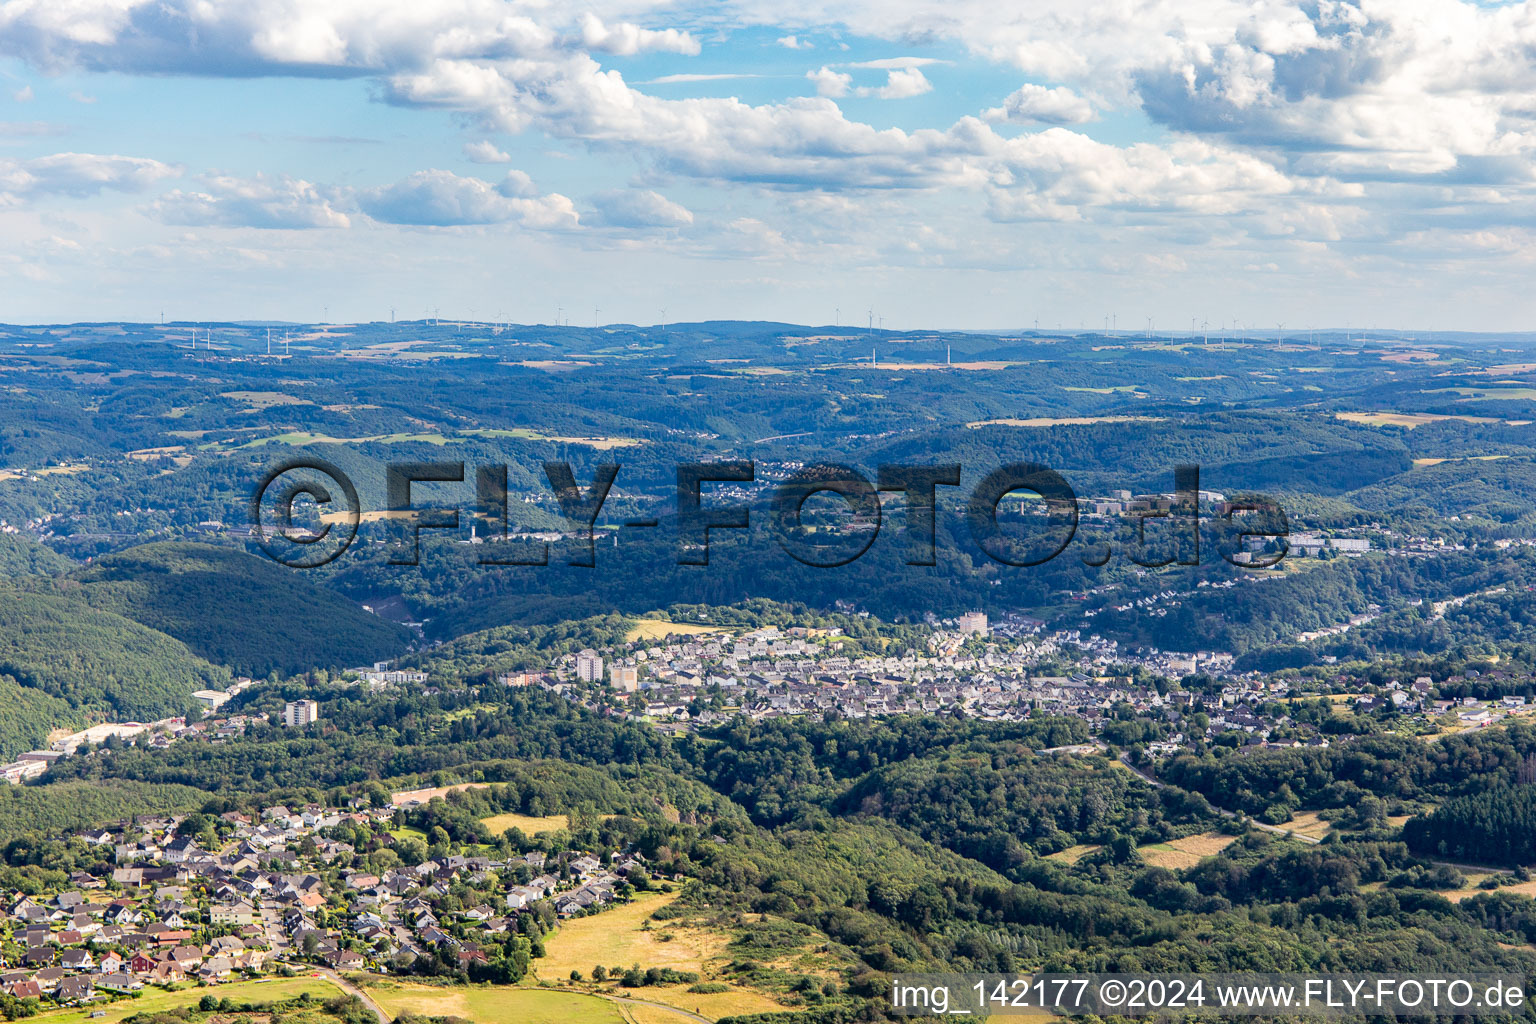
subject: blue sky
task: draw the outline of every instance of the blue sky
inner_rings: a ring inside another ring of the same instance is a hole
[[[377,319],[442,314],[575,323],[757,317],[820,323],[862,321],[871,308],[891,327],[1099,326],[1220,324],[1529,329],[1536,103],[1536,7],[1433,0],[1036,0],[1007,9],[971,0],[859,0],[829,3],[602,1],[579,8],[497,0],[74,0],[0,0],[0,207],[5,319]]]

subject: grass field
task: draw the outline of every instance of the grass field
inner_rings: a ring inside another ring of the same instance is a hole
[[[1234,841],[1236,837],[1214,832],[1207,832],[1164,843],[1154,844],[1140,848],[1139,852],[1143,860],[1149,865],[1177,870],[1193,867],[1202,860],[1219,853]]]
[[[1101,417],[1043,417],[1026,419],[1004,418],[970,422],[965,425],[969,428],[976,429],[987,426],[1042,427],[1112,423],[1147,422],[1162,422],[1162,417],[1122,416],[1103,416]]]
[[[876,369],[895,372],[947,370],[958,371],[999,371],[1026,364],[1007,361],[969,361],[945,363],[927,362],[881,361],[876,365]],[[856,369],[866,367],[870,364],[861,361],[853,364],[843,364]]]
[[[1454,461],[1496,461],[1511,458],[1507,455],[1498,454],[1492,455],[1457,457],[1414,458],[1411,463],[1416,467],[1426,467]]]
[[[1455,903],[1484,891],[1504,893],[1513,893],[1529,897],[1536,897],[1536,881],[1523,882],[1500,887],[1494,890],[1481,890],[1476,885],[1489,875],[1468,872],[1466,886],[1459,890],[1440,891],[1440,895]]]
[[[568,829],[569,825],[568,815],[558,814],[536,817],[512,813],[505,813],[481,819],[493,835],[499,836],[508,829],[515,827],[520,829],[528,836]]]
[[[524,360],[516,362],[505,364],[553,372],[569,371],[596,365],[594,362],[581,360]]]
[[[1316,811],[1298,811],[1293,814],[1289,822],[1282,823],[1280,827],[1297,834],[1310,838],[1321,839],[1329,833],[1332,827],[1329,822],[1320,818]]]
[[[1101,849],[1099,845],[1075,845],[1048,855],[1044,858],[1073,866],[1081,859],[1089,854]]]
[[[1454,387],[1437,389],[1427,393],[1453,393],[1459,396],[1459,401],[1469,402],[1482,401],[1527,401],[1536,400],[1536,388],[1526,387],[1495,387],[1487,388]]]
[[[92,467],[82,464],[49,465],[38,470],[0,470],[0,481],[19,481],[27,476],[71,476],[76,473],[82,473]]]
[[[257,439],[241,444],[238,448],[252,448],[275,444],[298,446],[322,443],[326,444],[395,443],[425,443],[440,446],[449,443],[449,439],[441,433],[401,433],[348,438],[316,434],[304,431],[292,431],[268,437]]]
[[[676,899],[676,894],[643,893],[632,902],[589,917],[578,918],[562,923],[554,934],[545,939],[546,956],[534,961],[534,971],[543,980],[566,980],[573,969],[588,977],[594,966],[617,967],[665,967],[697,973],[712,981],[713,968],[729,959],[725,948],[731,936],[721,932],[684,926],[674,922],[651,922],[648,929],[643,926],[652,913]],[[703,994],[687,992],[687,985],[647,987],[634,993],[635,997],[676,1006],[716,1018],[738,1014],[782,1011],[784,1007],[760,993],[735,986],[725,993]]]
[[[104,1017],[95,1019],[91,1024],[112,1024],[139,1013],[159,1012],[196,1004],[206,993],[239,1002],[271,1003],[293,998],[306,991],[319,998],[329,998],[341,993],[338,988],[323,978],[304,977],[289,979],[276,978],[265,981],[248,981],[204,988],[193,985],[173,991],[148,989],[137,999],[123,999],[109,1005],[95,1005],[40,1014],[30,1019],[51,1024],[81,1024],[89,1019],[88,1015],[99,1010],[105,1013]]]
[[[497,429],[463,429],[463,435],[553,442],[582,445],[600,450],[608,450],[639,445],[641,440],[630,438],[600,436],[592,437],[558,436],[544,434],[527,428]]]
[[[686,635],[701,635],[713,633],[726,632],[725,627],[672,622],[667,620],[655,618],[641,618],[636,620],[627,633],[626,640],[630,642],[641,639],[650,640],[661,639],[669,634]]]
[[[452,791],[481,788],[487,788],[488,783],[463,783],[456,785],[394,792],[391,797],[393,805],[397,807],[414,803],[425,803],[436,797],[445,796]]]
[[[266,391],[233,391],[220,393],[220,397],[236,402],[245,403],[247,407],[242,412],[252,413],[283,405],[312,405],[310,401],[283,393]]]
[[[428,838],[427,834],[417,829],[408,827],[401,827],[388,830],[388,834],[396,840],[400,840],[408,838],[419,840],[424,843],[428,843]]]
[[[1398,426],[1412,429],[1422,425],[1445,421],[1457,421],[1473,423],[1497,423],[1497,418],[1454,415],[1414,413],[1376,412],[1341,412],[1335,414],[1336,418],[1348,422],[1371,426]]]
[[[600,998],[575,992],[544,990],[530,987],[476,986],[429,987],[382,983],[369,987],[368,994],[393,1016],[409,1013],[431,1016],[459,1016],[481,1024],[626,1024],[616,1004]]]

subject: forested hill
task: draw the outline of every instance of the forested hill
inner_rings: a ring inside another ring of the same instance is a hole
[[[52,728],[81,726],[91,721],[158,718],[182,713],[194,704],[190,693],[203,687],[227,685],[229,673],[192,653],[184,643],[112,611],[92,607],[74,585],[46,592],[19,588],[0,588],[0,755],[8,756],[41,743]]]
[[[75,567],[75,563],[26,534],[0,534],[0,577],[6,578],[27,575],[54,575],[68,571]]]
[[[403,651],[410,637],[406,629],[372,614],[345,598],[312,584],[302,571],[285,568],[238,550],[188,543],[159,543],[135,547],[106,557],[72,574],[90,605],[122,615],[174,637],[202,657],[238,672],[261,676],[273,671],[291,673],[317,667],[349,667],[389,658]]]

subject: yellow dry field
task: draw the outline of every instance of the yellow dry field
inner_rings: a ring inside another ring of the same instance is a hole
[[[1004,418],[970,422],[965,425],[969,428],[976,429],[987,426],[1042,427],[1140,422],[1162,422],[1164,418],[1158,417],[1124,416],[1104,416],[1102,417],[1043,417],[1026,419]]]
[[[1500,887],[1493,890],[1481,890],[1477,886],[1488,874],[1467,873],[1468,884],[1460,890],[1441,891],[1438,893],[1453,902],[1458,902],[1482,892],[1513,893],[1536,898],[1536,881],[1524,882]]]
[[[690,636],[727,632],[725,627],[673,622],[656,618],[639,618],[633,623],[626,635],[626,641],[662,639],[670,634]]]
[[[1176,870],[1192,867],[1205,858],[1218,854],[1234,841],[1236,837],[1214,832],[1207,832],[1164,843],[1160,843],[1140,848],[1139,853],[1148,865]]]
[[[529,368],[550,371],[568,370],[597,365],[591,361],[573,360],[524,360],[508,364]]]
[[[343,511],[322,513],[319,517],[322,522],[333,524],[343,524],[350,523],[354,518],[359,522],[377,522],[393,520],[407,521],[417,518],[418,510],[397,513],[384,510],[372,510],[360,512],[351,512]]]
[[[678,894],[642,893],[630,904],[562,923],[545,941],[546,956],[534,961],[534,970],[542,980],[566,980],[573,969],[589,979],[593,967],[666,967],[700,974],[701,980],[714,980],[717,967],[729,960],[725,949],[730,937],[723,932],[684,926],[670,921],[651,921],[649,929],[643,926],[652,913],[676,900]],[[632,991],[633,997],[694,1010],[710,1018],[785,1010],[781,1005],[761,993],[735,986],[725,993],[705,994],[687,992],[688,985],[650,986]],[[613,988],[614,995],[627,991]]]
[[[768,1013],[793,1012],[794,1008],[786,1007],[755,991],[733,986],[729,992],[706,994],[688,992],[688,985],[648,986],[631,991],[613,986],[600,990],[622,1000],[627,992],[633,999],[665,1004],[715,1020],[726,1017]]]
[[[436,797],[445,796],[451,792],[470,789],[487,788],[489,783],[464,783],[450,786],[395,792],[391,797],[392,803],[396,807],[415,802],[425,803]]]
[[[576,444],[604,451],[640,445],[643,441],[633,438],[601,436],[587,437],[550,435],[534,430],[520,427],[511,429],[491,428],[481,428],[467,429],[460,431],[462,435],[550,442],[557,443]]]
[[[1322,839],[1331,829],[1330,823],[1320,818],[1315,811],[1300,811],[1294,813],[1291,820],[1278,826],[1291,832],[1311,838]]]
[[[1488,455],[1461,457],[1434,457],[1416,458],[1411,461],[1415,467],[1426,467],[1433,466],[1448,462],[1473,461],[1496,461],[1510,458],[1510,456],[1501,454]]]
[[[1422,425],[1451,420],[1473,423],[1491,423],[1498,422],[1497,418],[1435,414],[1382,412],[1341,412],[1335,414],[1336,418],[1344,421],[1373,426],[1399,426],[1411,429]]]
[[[0,481],[20,479],[30,476],[71,475],[86,471],[89,467],[84,464],[66,464],[61,466],[45,467],[34,470],[21,469],[9,470],[0,470]]]
[[[569,825],[568,815],[558,814],[536,817],[512,813],[505,813],[482,819],[483,822],[494,836],[499,836],[508,829],[516,827],[529,836],[568,829]]]
[[[618,999],[613,1004],[624,1017],[628,1024],[680,1024],[693,1020],[680,1010],[656,1006],[643,1003],[636,1003],[631,1000]]]
[[[1411,350],[1383,354],[1379,357],[1383,361],[1401,363],[1417,361],[1429,363],[1440,361],[1440,354],[1431,351],[1419,350]]]
[[[906,371],[956,370],[971,371],[995,371],[1026,364],[1007,361],[972,361],[947,363],[933,362],[896,362],[878,361],[873,368],[881,370]],[[869,367],[868,362],[859,362],[850,365],[854,368]]]
[[[381,983],[368,988],[369,995],[392,1016],[409,1013],[427,1016],[459,1016],[480,1024],[624,1024],[625,1019],[616,1005],[605,999],[573,991],[560,991],[526,987],[492,986],[449,986],[437,987]]]
[[[1097,845],[1075,845],[1048,855],[1044,858],[1069,865],[1074,865],[1085,856],[1102,848]]]
[[[126,458],[132,461],[149,461],[163,457],[174,455],[185,451],[185,446],[164,446],[130,451],[125,454]]]

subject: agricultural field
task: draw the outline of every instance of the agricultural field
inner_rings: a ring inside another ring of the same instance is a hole
[[[392,1016],[409,1013],[427,1016],[457,1016],[482,1024],[626,1024],[625,1018],[616,1005],[608,1000],[576,992],[527,987],[493,986],[463,986],[441,987],[375,982],[368,987],[368,994]]]
[[[719,980],[711,976],[730,958],[726,950],[731,938],[725,931],[695,927],[672,921],[650,921],[651,914],[678,899],[676,894],[642,893],[629,905],[616,907],[596,915],[569,920],[545,941],[546,955],[534,962],[534,971],[541,980],[566,980],[573,969],[588,977],[594,966],[617,967],[661,967],[700,974],[701,980]],[[780,1004],[760,993],[734,985],[724,993],[689,993],[686,985],[648,986],[633,991],[634,998],[666,1003],[714,1017],[785,1010]]]
[[[459,432],[465,436],[515,439],[580,445],[601,450],[609,450],[640,445],[642,441],[632,438],[599,436],[593,437],[559,436],[546,434],[526,428],[496,429],[469,429]]]
[[[626,636],[626,641],[661,639],[670,634],[691,636],[727,632],[725,627],[672,622],[666,619],[654,618],[639,618],[632,624]]]
[[[461,784],[432,788],[426,788],[396,792],[391,795],[391,799],[394,806],[398,807],[410,804],[425,803],[437,797],[442,797],[451,792],[470,789],[485,788],[489,785],[485,783],[461,783]]]
[[[481,819],[493,836],[499,836],[510,828],[518,828],[525,834],[531,836],[569,829],[569,817],[564,814],[558,814],[536,817],[513,813],[505,813]]]
[[[1108,395],[1120,393],[1135,395],[1144,395],[1143,388],[1139,385],[1115,385],[1099,387],[1064,386],[1061,389],[1068,392]]]
[[[966,424],[967,428],[976,429],[988,426],[1003,426],[1041,428],[1061,426],[1140,422],[1161,422],[1163,418],[1159,417],[1118,416],[1048,417],[1041,417],[1025,419],[1003,418],[975,421]]]
[[[246,413],[258,413],[274,407],[286,405],[312,405],[310,401],[280,392],[266,391],[231,391],[220,393],[219,397],[243,404],[247,407],[239,411]]]
[[[339,995],[341,990],[326,978],[304,977],[239,982],[212,987],[191,985],[170,991],[147,989],[137,998],[124,998],[110,1004],[93,1004],[89,1006],[42,1013],[30,1019],[48,1024],[82,1024],[88,1020],[95,1024],[114,1024],[138,1013],[155,1013],[195,1005],[206,993],[237,1002],[278,1002],[296,997],[306,992],[321,1000]],[[89,1014],[101,1011],[105,1016],[92,1019]]]
[[[1283,823],[1280,827],[1298,835],[1319,840],[1326,836],[1331,830],[1332,826],[1329,822],[1319,817],[1318,813],[1314,811],[1300,811],[1293,813],[1290,821]]]
[[[1415,413],[1379,412],[1340,412],[1335,414],[1336,418],[1343,421],[1371,426],[1396,426],[1410,429],[1429,424],[1451,421],[1479,424],[1499,422],[1495,418],[1441,414]]]
[[[1216,832],[1207,832],[1167,842],[1154,844],[1140,848],[1139,852],[1143,861],[1152,866],[1180,870],[1194,866],[1203,860],[1219,853],[1234,841],[1236,837]]]
[[[1468,387],[1457,387],[1437,389],[1429,393],[1452,393],[1460,396],[1458,400],[1465,402],[1490,401],[1529,401],[1536,400],[1536,387],[1505,387],[1476,388]]]

